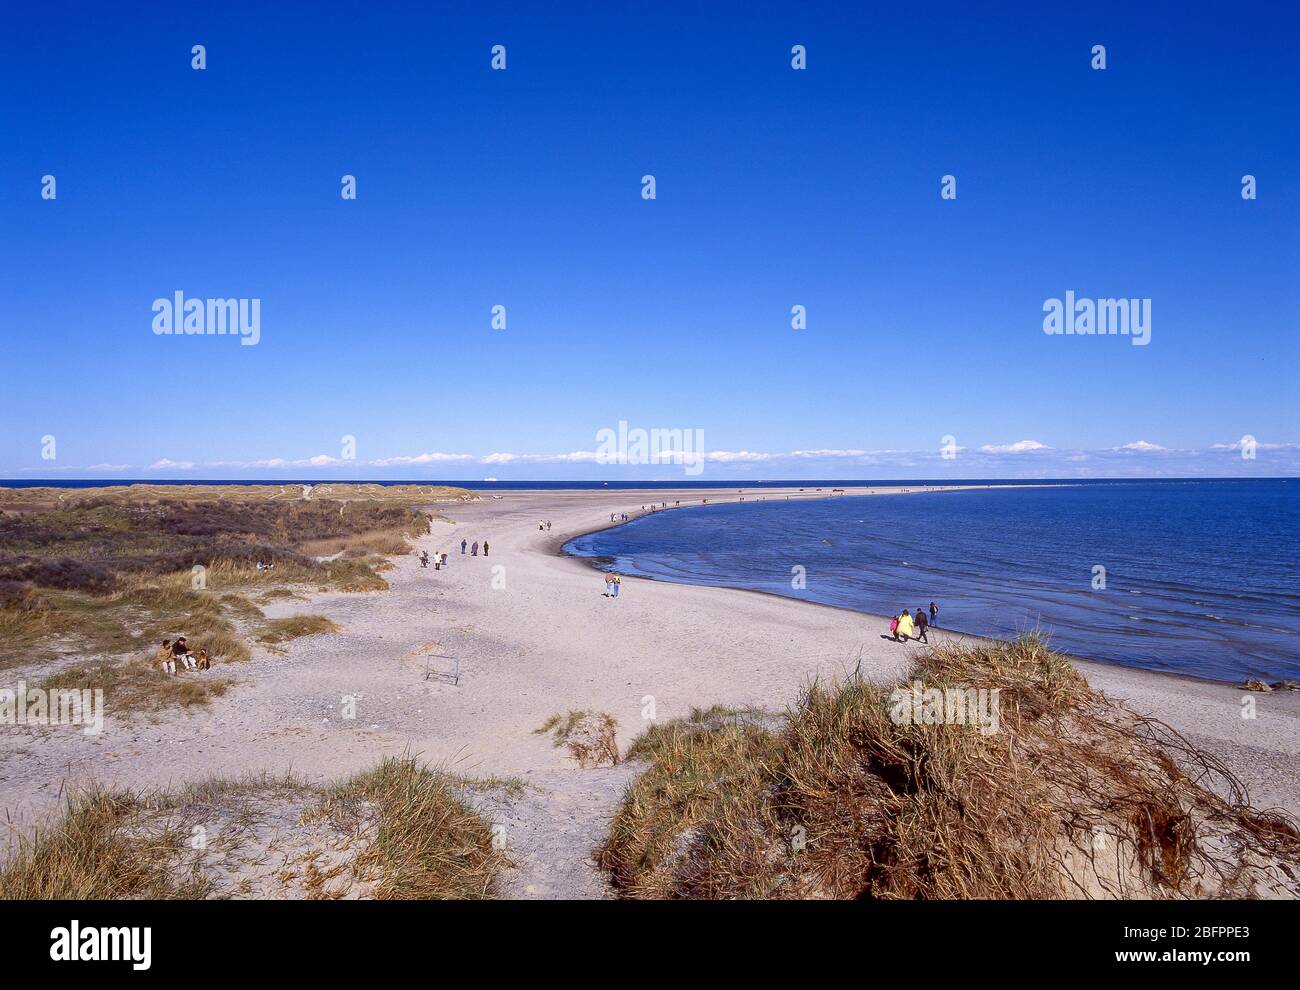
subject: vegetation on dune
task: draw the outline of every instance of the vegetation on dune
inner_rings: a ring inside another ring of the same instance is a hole
[[[66,660],[75,662],[48,681],[103,688],[114,696],[115,712],[157,708],[159,703],[198,704],[220,694],[229,682],[206,673],[163,680],[152,658],[162,641],[184,635],[191,650],[205,650],[215,663],[244,662],[253,656],[245,636],[270,644],[338,628],[319,616],[267,620],[259,604],[302,597],[300,591],[370,592],[389,588],[382,573],[392,566],[385,555],[407,551],[410,539],[429,532],[431,516],[414,504],[473,495],[441,486],[316,485],[304,500],[301,486],[138,486],[98,489],[0,489],[0,669]]]
[[[269,620],[264,623],[263,630],[258,640],[265,643],[278,644],[302,637],[338,631],[341,627],[324,616],[314,615],[297,615],[283,618]]]
[[[352,866],[357,879],[367,884],[375,899],[477,899],[491,896],[493,878],[506,860],[494,844],[491,826],[460,798],[456,778],[430,769],[409,757],[385,759],[377,769],[360,775],[329,792],[315,811],[349,834],[368,837],[365,849]]]
[[[76,900],[199,897],[205,892],[200,884],[179,884],[165,865],[183,850],[183,836],[175,829],[162,829],[139,835],[128,827],[144,806],[141,798],[124,791],[95,790],[68,801],[62,819],[55,825],[22,842],[15,858],[0,872],[0,899],[27,900],[69,899]]]
[[[132,658],[124,661],[99,659],[70,665],[41,681],[40,686],[45,691],[95,689],[103,690],[105,707],[114,714],[133,712],[151,712],[169,706],[189,707],[206,704],[214,698],[222,696],[235,681],[206,671],[202,676],[184,674],[162,678],[156,664],[140,658]]]
[[[753,714],[714,710],[653,728],[629,747],[629,756],[647,759],[648,767],[630,786],[598,858],[623,896],[643,898],[967,898],[1300,896],[1300,828],[1288,815],[1252,809],[1240,784],[1220,763],[1157,721],[1138,716],[1090,687],[1068,660],[1033,638],[1010,644],[933,648],[921,657],[910,682],[895,691],[854,676],[832,685],[812,684],[776,726]],[[974,689],[998,700],[994,725],[907,716],[907,712],[950,711]]]
[[[535,735],[551,734],[555,748],[565,747],[571,757],[583,768],[617,765],[621,758],[616,741],[617,721],[609,714],[580,710],[572,710],[563,715],[557,714],[547,719],[543,725],[533,731]]]
[[[165,503],[174,501],[244,503],[289,502],[322,500],[382,502],[411,505],[470,500],[478,497],[467,489],[438,485],[384,485],[369,483],[320,483],[308,486],[300,484],[220,485],[161,485],[139,484],[70,489],[46,487],[0,488],[0,503],[17,507],[75,506],[87,502],[102,502],[118,504]]]
[[[185,634],[192,649],[204,648],[215,661],[242,661],[252,655],[238,627],[265,627],[262,611],[250,595],[266,603],[278,597],[298,597],[291,588],[351,592],[380,591],[389,587],[381,573],[391,565],[383,555],[406,551],[409,539],[429,531],[430,516],[407,503],[460,491],[414,486],[383,490],[379,501],[340,501],[323,497],[340,486],[316,486],[311,499],[278,500],[278,490],[255,485],[234,490],[185,486],[133,486],[129,489],[0,490],[0,668],[64,658],[153,652],[161,641]],[[346,494],[369,497],[370,486],[347,486]],[[279,628],[262,628],[272,641],[283,633]],[[274,565],[272,570],[258,570],[258,561]]]
[[[461,797],[475,782],[452,777],[409,758],[385,760],[379,767],[334,787],[319,787],[292,776],[207,780],[175,790],[146,793],[94,789],[68,800],[60,820],[21,839],[0,875],[0,899],[74,899],[293,897],[297,898],[468,899],[488,897],[505,857],[493,847],[491,827]]]

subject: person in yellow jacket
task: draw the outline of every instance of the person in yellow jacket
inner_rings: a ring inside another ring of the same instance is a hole
[[[910,639],[912,635],[914,627],[913,620],[909,612],[905,609],[898,618],[898,624],[896,630],[896,637],[906,641]]]

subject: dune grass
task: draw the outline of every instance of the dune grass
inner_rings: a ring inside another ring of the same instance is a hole
[[[0,900],[73,900],[202,898],[207,890],[201,880],[177,881],[167,865],[182,849],[184,836],[171,828],[140,835],[129,826],[145,807],[141,797],[126,791],[95,789],[69,800],[59,823],[22,841],[13,860],[0,871]]]
[[[263,625],[263,630],[258,638],[261,643],[279,644],[301,637],[339,631],[341,627],[324,616],[304,614],[268,620]]]
[[[543,725],[533,731],[534,735],[551,734],[555,748],[565,747],[571,757],[583,768],[617,765],[621,760],[616,740],[617,721],[609,714],[580,710],[572,710],[563,715],[557,714],[547,719]]]
[[[910,719],[899,713],[912,688],[897,693],[854,676],[836,684],[812,684],[775,728],[747,718],[697,718],[655,727],[629,748],[649,766],[630,786],[598,858],[623,896],[639,898],[943,898],[1204,897],[1300,895],[1293,865],[1300,856],[1300,830],[1288,815],[1251,809],[1245,791],[1223,766],[1160,723],[1138,716],[1090,688],[1068,660],[1033,638],[1014,644],[932,648],[918,662],[913,679],[928,691],[999,690],[997,732],[969,724]]]
[[[477,899],[490,896],[505,856],[493,847],[491,827],[461,797],[475,782],[451,776],[409,758],[385,759],[378,767],[337,785],[321,787],[294,776],[251,775],[238,780],[215,778],[156,792],[93,789],[67,800],[58,821],[20,837],[13,855],[0,871],[0,899],[99,899],[253,897],[248,880],[231,876],[251,867],[259,882],[257,896],[354,897],[381,899]],[[286,838],[283,823],[287,818],[299,824]],[[192,842],[196,831],[205,834],[201,852]]]
[[[410,756],[385,759],[376,769],[362,774],[331,790],[315,811],[351,834],[368,834],[367,846],[354,865],[354,874],[370,886],[374,899],[481,899],[491,896],[493,880],[506,858],[494,845],[491,826],[461,799],[454,778],[429,768]]]

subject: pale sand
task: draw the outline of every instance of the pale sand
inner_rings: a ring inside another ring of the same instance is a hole
[[[811,678],[840,675],[857,663],[874,679],[903,678],[918,647],[885,640],[886,619],[762,594],[624,578],[619,600],[602,597],[604,577],[581,561],[558,556],[558,547],[572,535],[609,525],[610,512],[636,514],[647,500],[715,503],[738,498],[736,487],[709,492],[544,491],[504,493],[472,503],[438,507],[455,521],[440,523],[416,547],[450,554],[447,570],[421,569],[414,555],[397,559],[388,593],[314,595],[309,602],[278,603],[267,614],[322,613],[343,625],[342,633],[299,640],[284,658],[257,652],[251,663],[220,668],[244,681],[203,711],[164,713],[156,723],[110,721],[102,735],[90,738],[73,729],[0,731],[0,807],[19,825],[40,821],[56,806],[61,789],[94,781],[138,787],[174,784],[210,776],[291,769],[319,782],[338,779],[408,750],[463,774],[518,776],[530,785],[521,799],[490,792],[472,798],[492,821],[502,823],[515,866],[503,880],[508,896],[597,897],[608,893],[589,859],[634,767],[579,770],[536,729],[548,716],[577,708],[608,712],[619,721],[619,745],[625,745],[647,725],[641,712],[650,698],[661,721],[716,703],[782,709]],[[1244,720],[1240,688],[1081,662],[1092,683],[1167,723],[1220,758],[1247,783],[1256,804],[1300,812],[1300,695],[1254,695],[1258,718]],[[460,662],[460,685],[424,679],[424,664],[411,650],[432,641]],[[491,542],[490,558],[460,556],[460,538]],[[356,720],[341,718],[342,696],[359,695]],[[781,499],[793,490],[746,490],[746,499]],[[551,532],[537,530],[540,519],[552,520]]]

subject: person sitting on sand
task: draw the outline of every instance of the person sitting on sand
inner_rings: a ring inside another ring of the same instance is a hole
[[[895,638],[906,642],[910,640],[914,626],[913,620],[909,611],[904,609],[898,618],[898,622]]]
[[[164,675],[170,675],[175,673],[176,668],[175,659],[170,640],[164,639],[161,646],[156,654],[156,660],[159,664]]]
[[[195,660],[193,655],[186,643],[185,637],[179,637],[172,646],[172,652],[177,663],[185,669],[194,669],[195,664]]]
[[[914,621],[917,640],[928,644],[927,632],[928,622],[925,611],[919,605],[916,610]]]

